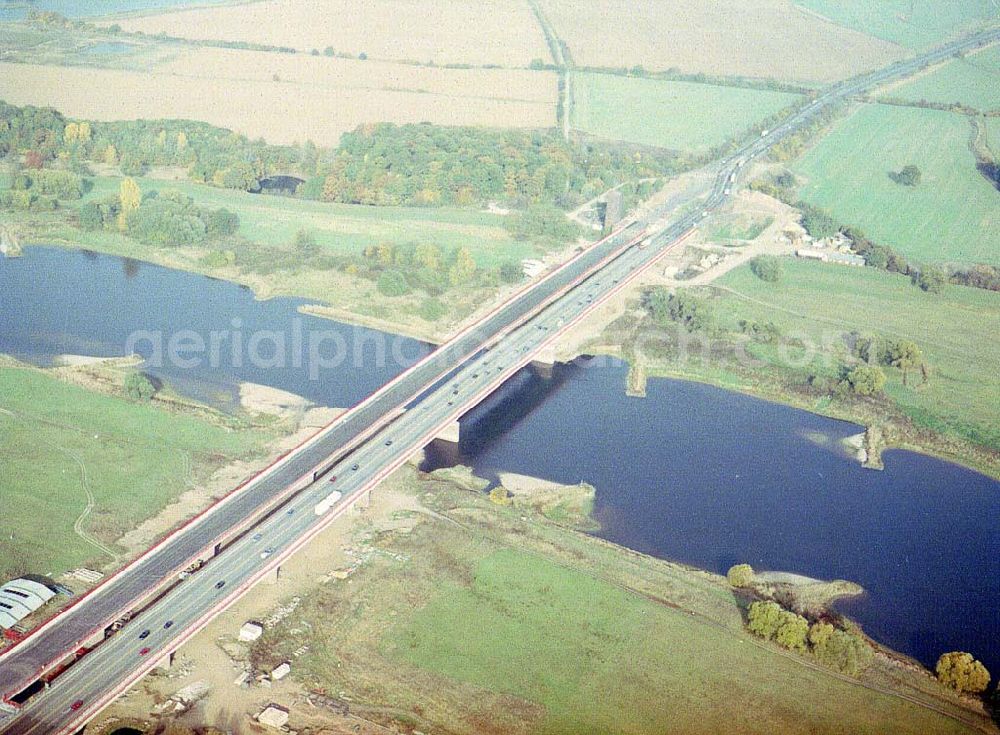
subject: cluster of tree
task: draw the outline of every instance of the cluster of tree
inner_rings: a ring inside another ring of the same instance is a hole
[[[513,213],[505,219],[505,227],[515,239],[524,241],[529,240],[562,243],[576,239],[580,234],[580,227],[568,218],[562,210],[550,204],[536,204],[523,211]]]
[[[688,332],[703,331],[711,328],[714,320],[714,314],[710,303],[705,299],[697,296],[689,291],[682,290],[672,293],[663,287],[657,287],[644,294],[644,304],[656,322],[662,326],[672,323],[681,324]]]
[[[818,115],[814,115],[808,124],[793,133],[786,136],[769,151],[769,159],[779,162],[784,162],[792,160],[804,153],[810,142],[844,112],[840,105],[831,107],[824,107]],[[769,121],[766,127],[771,128],[775,127],[774,121]]]
[[[193,180],[223,187],[255,191],[262,177],[292,169],[308,173],[314,172],[319,156],[318,149],[310,143],[300,146],[274,146],[204,123],[181,120],[147,120],[104,122],[71,121],[51,108],[17,107],[0,102],[0,156],[23,153],[26,168],[39,168],[58,158],[66,168],[82,171],[88,162],[118,166],[125,175],[142,175],[151,165],[178,166],[187,169]]]
[[[239,216],[225,209],[207,209],[196,207],[192,198],[177,190],[167,189],[160,192],[153,191],[143,196],[134,180],[127,178],[122,182],[118,196],[102,200],[87,202],[80,207],[79,222],[84,229],[116,229],[146,244],[172,246],[200,244],[210,240],[218,240],[235,234],[239,225]]]
[[[951,112],[966,115],[976,115],[980,114],[980,110],[958,101],[950,103],[938,102],[930,101],[923,98],[916,100],[907,99],[891,96],[878,96],[877,99],[872,96],[868,96],[869,101],[875,102],[876,101],[881,104],[904,107],[913,107],[925,109],[932,109]]]
[[[767,344],[775,344],[780,340],[782,333],[778,326],[771,322],[759,322],[752,320],[741,319],[738,325],[741,333],[746,335],[755,341]]]
[[[43,196],[29,190],[2,190],[0,194],[0,211],[4,209],[37,212],[50,212],[56,210],[59,205],[58,200],[51,196]]]
[[[138,401],[148,401],[154,396],[156,389],[151,380],[142,372],[134,371],[126,374],[123,383],[123,387],[126,394],[131,400]]]
[[[582,71],[620,76],[637,77],[668,81],[680,81],[726,87],[733,87],[807,95],[815,94],[815,88],[778,80],[752,77],[716,75],[699,72],[684,72],[675,66],[662,71],[649,70],[640,65],[634,65],[630,67],[613,67],[585,66],[577,67]],[[547,65],[540,59],[534,59],[530,68],[537,69],[556,68],[552,65]]]
[[[842,382],[842,386],[858,395],[870,397],[880,395],[884,389],[887,380],[884,372],[879,366],[866,364],[849,368],[845,368]]]
[[[1000,268],[990,265],[980,264],[970,268],[957,270],[951,273],[948,279],[950,283],[993,291],[1000,291]]]
[[[920,168],[915,165],[910,164],[905,166],[899,171],[890,171],[888,175],[891,180],[898,184],[903,186],[914,187],[920,183],[922,175]]]
[[[63,200],[79,200],[90,187],[90,183],[78,174],[69,170],[47,169],[29,169],[14,175],[11,188],[15,190],[30,191],[37,194]]]
[[[936,665],[936,673],[939,681],[961,693],[979,694],[985,691],[990,682],[990,674],[984,665],[969,653],[956,651],[946,653],[941,655]]]
[[[390,297],[403,296],[419,290],[431,297],[440,296],[451,288],[472,285],[518,281],[522,276],[520,265],[512,261],[493,271],[479,268],[467,247],[444,249],[434,244],[396,245],[382,243],[366,247],[360,257],[351,258],[344,268],[347,272],[374,280],[380,293]],[[433,311],[444,312],[433,306],[426,306],[428,313]]]
[[[18,107],[0,101],[0,157],[10,154],[34,151],[40,166],[41,160],[55,157],[63,143],[65,121],[62,115],[50,108]]]
[[[872,663],[874,655],[872,649],[860,636],[823,621],[809,622],[806,618],[791,611],[772,601],[756,601],[748,608],[748,627],[751,632],[764,639],[773,641],[785,648],[803,653],[811,653],[826,665],[848,675],[857,676]]]
[[[541,203],[567,207],[626,180],[660,176],[678,170],[678,161],[671,153],[643,152],[597,144],[570,145],[553,131],[494,130],[468,127],[442,127],[429,124],[399,125],[386,123],[366,126],[344,135],[331,163],[326,166],[321,196],[324,200],[360,204],[429,206],[442,205],[478,205],[490,201],[501,201],[523,207]]]
[[[921,371],[924,382],[929,378],[928,370],[921,348],[912,340],[887,338],[876,334],[870,335],[853,335],[854,339],[853,353],[869,367],[892,367],[901,371],[904,385],[907,385],[909,372],[916,369]],[[884,375],[881,383],[884,387]]]
[[[750,262],[750,269],[757,277],[766,282],[773,283],[778,282],[781,278],[783,274],[783,269],[780,261],[776,256],[763,255],[753,258]]]

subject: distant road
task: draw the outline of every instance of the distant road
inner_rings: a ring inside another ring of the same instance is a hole
[[[807,125],[822,108],[963,51],[1000,39],[998,28],[947,45],[909,61],[835,85],[788,118],[783,124],[739,149],[720,163],[710,192],[688,212],[651,237],[642,226],[659,218],[658,212],[592,246],[540,282],[532,284],[416,364],[276,465],[162,542],[0,658],[0,689],[8,698],[157,589],[161,589],[194,559],[211,556],[211,548],[222,539],[228,544],[199,571],[173,587],[120,630],[77,661],[46,690],[29,700],[19,712],[0,721],[0,731],[20,735],[70,732],[88,720],[156,664],[157,659],[173,651],[278,564],[314,536],[453,421],[481,401],[570,327],[628,284],[669,249],[678,246],[706,215],[729,201],[746,165],[780,140]],[[341,496],[319,517],[313,508],[336,491]]]

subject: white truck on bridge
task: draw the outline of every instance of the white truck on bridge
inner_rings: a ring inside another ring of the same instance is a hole
[[[317,516],[323,515],[333,507],[343,496],[340,491],[335,491],[322,500],[314,507],[314,511]]]

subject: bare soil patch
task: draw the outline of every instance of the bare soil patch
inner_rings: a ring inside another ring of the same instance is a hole
[[[162,32],[182,38],[240,41],[302,49],[332,49],[355,56],[365,53],[368,57],[444,64],[455,63],[525,66],[534,58],[549,58],[544,37],[527,3],[498,0],[371,0],[361,3],[344,0],[271,0],[225,7],[198,8],[116,20],[126,30],[153,34]]]
[[[173,62],[185,75],[167,70],[148,72],[0,63],[0,97],[15,105],[52,106],[72,117],[106,121],[161,118],[199,120],[282,145],[311,140],[322,146],[336,146],[341,134],[365,123],[385,122],[506,127],[549,127],[555,124],[555,80],[548,75],[500,70],[455,70],[410,68],[393,76],[362,78],[354,68],[332,74],[324,84],[305,82],[320,73],[311,67],[312,57],[288,57],[303,64],[296,76],[291,65],[285,73],[290,81],[254,72],[235,79],[217,75],[212,65],[219,62],[223,75],[233,62],[224,50],[195,51],[192,58]],[[551,80],[551,99],[545,99],[543,87]],[[196,75],[190,65],[202,65],[204,75]],[[271,61],[277,54],[257,53]],[[340,67],[329,60],[331,69]]]

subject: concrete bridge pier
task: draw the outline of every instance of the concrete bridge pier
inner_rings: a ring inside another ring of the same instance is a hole
[[[439,440],[455,444],[458,444],[460,440],[460,425],[458,420],[455,420],[439,433],[435,438]]]
[[[155,668],[165,671],[171,669],[175,659],[175,652],[171,651],[160,659],[157,663]]]
[[[541,375],[546,378],[551,377],[553,368],[557,361],[556,356],[556,351],[554,345],[549,345],[542,349],[532,360],[532,367]]]

